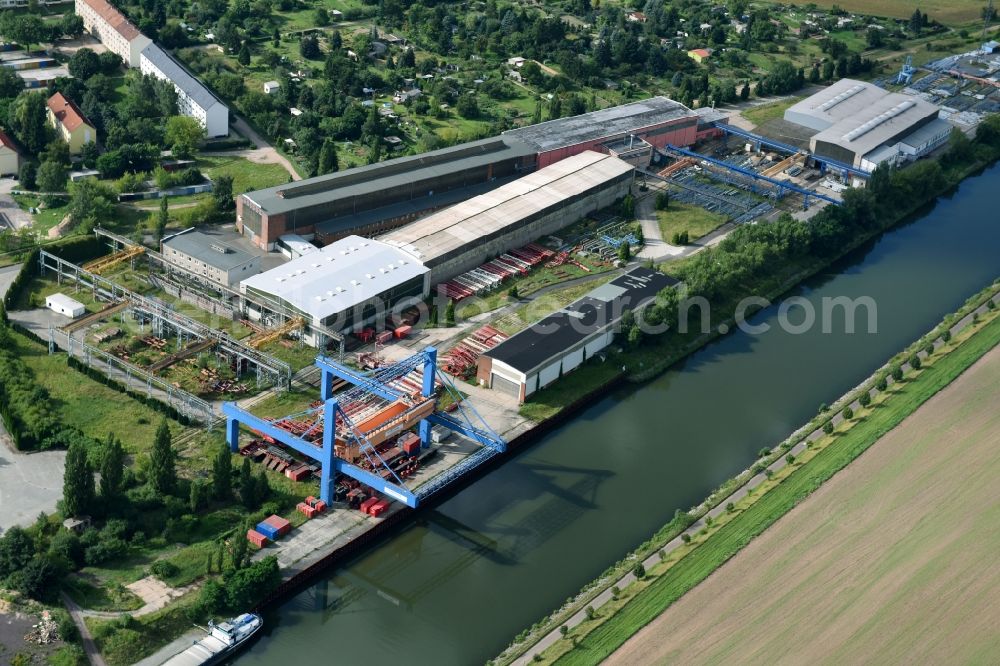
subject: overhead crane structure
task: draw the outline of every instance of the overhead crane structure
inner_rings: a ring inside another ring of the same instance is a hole
[[[505,450],[507,444],[466,401],[457,400],[458,408],[453,415],[439,411],[436,392],[438,382],[456,399],[460,396],[448,377],[437,369],[437,350],[430,347],[405,360],[364,374],[321,355],[316,357],[315,366],[321,370],[320,405],[282,418],[269,420],[254,415],[232,402],[223,404],[227,443],[232,451],[238,451],[241,424],[321,464],[320,497],[328,503],[333,500],[336,475],[343,474],[411,507],[438,491],[459,476]],[[422,448],[430,448],[432,426],[441,425],[477,443],[482,447],[445,472],[437,475],[413,491],[379,455],[376,446],[418,424]],[[333,388],[339,379],[351,386],[334,395]],[[419,379],[419,390],[412,390],[415,379]]]
[[[90,290],[95,298],[116,304],[127,303],[122,309],[128,310],[138,319],[149,321],[154,332],[158,337],[166,337],[171,334],[176,335],[180,350],[188,340],[213,340],[218,350],[229,357],[245,363],[255,369],[258,386],[269,383],[279,387],[287,386],[291,380],[292,372],[288,363],[252,348],[233,338],[226,332],[209,326],[172,309],[169,305],[155,298],[141,295],[44,250],[39,250],[39,274],[44,276],[47,270],[54,271],[60,284],[65,280],[71,280],[81,287]]]
[[[157,265],[161,270],[155,277],[180,276],[185,282],[180,282],[175,278],[171,279],[175,287],[183,284],[187,289],[192,290],[187,284],[194,284],[202,291],[207,290],[221,294],[220,300],[227,304],[234,302],[242,315],[248,316],[250,305],[260,312],[269,314],[262,323],[269,327],[283,328],[282,334],[303,327],[301,323],[284,328],[291,321],[302,319],[301,314],[273,300],[253,297],[207,278],[176,264],[170,263],[161,252],[142,247],[142,253],[152,267]],[[322,339],[321,347],[333,342],[339,348],[339,357],[343,359],[345,342],[343,334],[311,321],[309,325],[313,333]],[[100,227],[95,229],[95,235],[106,238],[114,252],[119,253],[129,248],[141,247],[130,239]],[[124,250],[118,251],[119,245]],[[259,346],[276,338],[272,338]]]
[[[788,154],[795,154],[801,152],[800,148],[741,129],[727,123],[717,123],[717,128],[728,135],[737,136],[746,140],[751,143],[756,151],[760,151],[761,146],[766,146],[780,152]],[[871,175],[870,173],[834,159],[812,154],[808,158],[819,164],[821,171],[832,170],[839,173],[846,180],[853,176],[867,180]],[[698,154],[699,159],[704,157]]]
[[[804,197],[804,207],[808,208],[810,197],[837,205],[841,205],[841,201],[819,193],[802,188],[787,181],[778,180],[763,175],[753,170],[747,169],[704,155],[668,144],[667,150],[676,154],[704,161],[713,166],[737,173],[754,181],[762,181],[778,188],[797,193]]]

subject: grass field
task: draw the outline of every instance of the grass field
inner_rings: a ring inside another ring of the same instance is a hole
[[[233,194],[240,194],[247,191],[260,189],[288,182],[289,177],[288,172],[279,164],[259,164],[240,157],[215,156],[204,154],[197,158],[197,166],[212,179],[222,175],[233,176]]]
[[[865,14],[908,19],[917,8],[942,23],[951,24],[966,22],[980,18],[980,12],[985,3],[978,0],[885,0],[875,3],[870,0],[812,0],[808,3],[798,1],[791,3],[803,6],[811,4],[826,8],[837,6],[850,12],[856,12]]]
[[[741,115],[749,121],[754,123],[758,127],[769,121],[782,117],[785,111],[790,107],[804,98],[800,97],[794,97],[786,100],[758,106],[743,111]]]
[[[33,343],[19,333],[12,333],[19,355],[33,372],[39,385],[48,390],[59,412],[60,420],[76,427],[89,436],[103,440],[111,432],[115,433],[129,452],[134,453],[147,448],[162,417],[160,413],[68,367],[65,353],[49,355],[44,347]],[[171,422],[179,430],[181,426]]]
[[[835,442],[818,450],[807,465],[799,466],[783,481],[723,525],[688,555],[676,562],[662,575],[658,575],[616,613],[579,640],[577,648],[562,656],[558,663],[594,664],[603,660],[638,630],[645,626],[747,545],[888,432],[1000,342],[1000,318],[995,317],[948,354],[936,354],[931,363],[909,380],[891,388],[887,399],[859,416],[854,426],[836,438]],[[910,571],[910,576],[897,583],[901,595],[893,597],[893,590],[879,592],[890,595],[888,603],[901,603],[903,589],[922,589],[934,599],[943,593],[932,586],[937,571],[947,564],[947,557],[936,559],[943,548],[953,555],[961,549],[995,552],[998,542],[995,534],[985,535],[985,529],[967,519],[955,521],[954,513],[948,513],[951,523],[938,521],[933,515],[944,504],[951,503],[950,494],[969,499],[969,492],[935,478],[911,474],[905,478],[916,483],[909,487],[903,497],[919,503],[921,493],[933,494],[937,499],[929,516],[892,514],[887,518],[886,510],[895,502],[892,492],[881,492],[877,484],[857,499],[858,504],[834,504],[827,514],[837,514],[837,523],[847,528],[839,538],[855,538],[855,550],[826,545],[840,555],[830,563],[835,570],[861,566],[864,553],[872,551],[866,544],[881,537],[882,533],[900,534],[893,522],[898,520],[906,526],[893,555],[875,563],[873,576],[886,577]],[[951,422],[940,426],[921,425],[918,429],[904,431],[904,452],[882,472],[887,483],[893,473],[904,475],[907,469],[926,470],[934,467],[918,467],[916,461],[923,455],[947,456],[959,450],[955,465],[962,468],[961,476],[954,477],[951,470],[939,470],[949,478],[960,478],[959,484],[976,485],[971,480],[982,472],[986,485],[995,477],[996,463],[991,467],[976,456],[982,451],[971,444],[968,452],[951,445],[945,450],[920,443],[923,431],[936,434],[936,440],[953,436],[996,441],[982,430],[961,435],[957,419],[964,417],[975,421],[976,407],[956,407]],[[741,605],[731,605],[745,613],[765,612],[769,601],[788,602],[794,591],[775,593],[775,586],[790,584],[786,579],[800,576],[809,579],[816,568],[805,559],[810,553],[823,559],[822,547],[790,547],[785,558],[768,556],[784,566],[780,579],[768,578],[770,587],[762,587],[758,597]],[[960,558],[966,582],[963,587],[949,591],[954,598],[963,597],[957,603],[964,603],[967,587],[974,594],[997,588],[995,582],[982,572],[989,567],[990,555],[981,555],[978,565],[969,566],[968,560]],[[824,622],[806,613],[799,628],[775,632],[771,649],[778,649],[809,628],[835,627],[836,617],[826,617]],[[877,649],[875,642],[889,634],[883,630],[880,635],[873,620],[872,626],[857,627],[851,643],[862,637],[870,649]],[[917,543],[932,543],[931,551],[924,551],[929,560],[918,566],[911,559],[909,571],[904,563],[908,551]],[[970,650],[987,650],[978,654],[981,658],[990,653],[987,641],[997,639],[979,627],[979,635],[969,637]],[[838,593],[859,598],[868,591],[861,579],[857,582],[840,580]],[[939,619],[933,610],[923,617],[906,618],[907,628],[921,627],[927,632]],[[998,395],[987,390],[963,389],[958,385],[962,398],[972,405],[979,399],[971,393],[987,393],[985,405],[995,404]],[[809,529],[800,528],[796,538],[807,538],[819,542],[823,530],[813,524]],[[861,515],[855,520],[843,520],[841,516],[849,510],[875,513],[878,517],[869,521]],[[782,660],[776,654],[764,652],[760,656],[760,661]],[[966,636],[966,629],[957,629],[951,620],[942,621],[948,630],[954,629]],[[995,524],[994,508],[982,512],[991,524]],[[798,640],[826,643],[814,633]],[[768,620],[756,620],[754,632],[760,633]],[[930,521],[938,531],[928,533],[922,523]],[[914,541],[906,535],[911,529],[922,537]],[[905,650],[906,645],[894,644],[884,649]],[[989,427],[1000,428],[992,414]],[[987,578],[982,587],[975,579],[981,575]],[[962,535],[954,534],[959,525],[966,530]],[[824,519],[814,515],[813,523],[822,524]],[[967,660],[975,661],[975,653],[969,651]],[[950,645],[956,641],[950,637],[941,644]],[[866,657],[859,652],[854,658],[864,661]],[[984,495],[987,507],[996,506]],[[753,639],[759,642],[768,641],[766,636]],[[927,584],[928,588],[918,588],[921,580]],[[997,386],[996,369],[991,380]],[[749,658],[752,653],[743,652],[741,658]],[[910,598],[911,610],[918,601]],[[946,486],[943,491],[935,487],[940,483]],[[893,618],[893,612],[878,617]],[[725,656],[716,655],[716,661],[725,660]],[[963,503],[957,511],[971,507]],[[969,576],[969,570],[977,571],[976,576]],[[765,566],[758,565],[755,575]],[[949,392],[940,399],[948,400]],[[965,622],[974,622],[966,615]],[[950,546],[955,539],[961,543]],[[677,632],[671,624],[670,633]]]
[[[671,202],[666,210],[657,211],[658,224],[662,239],[669,243],[676,233],[687,231],[689,235],[689,240],[693,241],[712,231],[728,221],[728,217],[722,214],[711,211],[695,205]]]

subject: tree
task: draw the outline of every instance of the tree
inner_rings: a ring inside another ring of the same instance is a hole
[[[175,463],[176,463],[176,455],[172,448],[172,437],[166,419],[162,419],[155,434],[150,456],[149,479],[151,487],[158,493],[165,495],[169,495],[175,490],[177,479]]]
[[[72,441],[67,451],[65,463],[63,490],[63,514],[69,517],[87,515],[93,505],[95,490],[93,471],[87,458],[86,444],[78,437]]]
[[[871,401],[871,396],[868,391],[864,391],[859,397],[859,403],[862,407],[866,407],[870,405]]]
[[[480,112],[477,99],[475,94],[465,94],[459,97],[456,108],[457,112],[463,117],[469,119],[479,118]]]
[[[81,48],[72,55],[69,61],[68,68],[73,77],[82,81],[86,81],[96,74],[102,71],[101,61],[97,53],[88,48]]]
[[[235,209],[235,202],[233,194],[233,177],[229,175],[218,175],[213,184],[213,197],[220,211],[229,211]]]
[[[251,64],[251,54],[249,46],[247,42],[243,42],[243,43],[238,53],[237,60],[240,65],[247,67]]]
[[[58,573],[45,557],[35,557],[27,565],[12,574],[9,579],[10,587],[22,594],[33,599],[40,600],[51,599],[55,586],[53,584],[57,577]]]
[[[210,492],[209,487],[203,482],[199,480],[195,480],[190,484],[189,499],[189,507],[193,515],[196,514],[206,505]]]
[[[884,392],[887,388],[887,381],[884,377],[880,377],[876,383],[875,387],[878,392]]]
[[[5,15],[3,25],[4,35],[8,40],[16,42],[26,51],[31,51],[31,46],[47,39],[50,35],[50,29],[38,14]]]
[[[239,473],[239,492],[241,501],[246,509],[253,510],[258,504],[256,497],[256,484],[251,472],[250,462],[248,458],[244,458]]]
[[[319,43],[318,38],[314,33],[303,37],[300,42],[300,46],[299,50],[302,57],[308,59],[319,59],[322,55]]]
[[[445,315],[445,326],[450,327],[455,326],[455,304],[453,300],[449,300],[446,308]]]
[[[167,225],[169,221],[169,198],[164,196],[160,198],[159,208],[156,219],[154,230],[155,241],[158,246],[164,236]]]
[[[189,158],[194,154],[204,137],[205,133],[204,129],[196,119],[188,116],[175,115],[167,119],[164,129],[164,143],[170,147],[175,157]]]
[[[620,208],[620,214],[623,219],[627,221],[632,221],[635,217],[635,204],[634,199],[630,193],[625,195],[621,201]]]
[[[31,559],[35,552],[35,546],[29,533],[20,526],[14,526],[6,530],[0,540],[0,580],[25,567]]]
[[[327,138],[323,143],[319,155],[317,166],[317,171],[318,175],[322,175],[337,172],[339,169],[339,162],[337,154],[336,145],[333,139]]]
[[[631,249],[628,242],[622,242],[618,248],[618,257],[620,261],[627,263],[631,258]]]
[[[828,435],[833,433],[834,427],[832,421],[826,421],[824,424],[822,429],[824,433]]]
[[[72,38],[77,38],[81,36],[84,30],[84,25],[82,17],[74,13],[68,12],[64,13],[60,21],[60,30],[64,36]]]
[[[922,364],[920,359],[918,355],[914,354],[909,360],[908,363],[912,369],[917,370],[921,369]]]
[[[47,160],[41,164],[38,170],[37,179],[37,184],[40,190],[44,192],[60,192],[64,191],[68,177],[65,166],[59,162],[52,160]]]
[[[902,381],[903,377],[903,372],[901,366],[895,366],[891,372],[891,376],[894,382],[898,382]]]
[[[33,91],[27,91],[20,94],[15,100],[9,112],[10,126],[16,137],[29,155],[36,156],[45,148],[49,138],[49,129],[47,123],[46,97]]]
[[[657,194],[655,202],[655,206],[657,210],[667,210],[669,205],[669,195],[666,190],[662,190]]]
[[[638,562],[634,567],[632,572],[635,577],[640,580],[646,576],[646,571],[642,562]]]
[[[232,494],[232,456],[227,446],[223,445],[220,448],[213,461],[212,472],[212,490],[214,498],[221,501],[226,501],[230,499]]]
[[[909,29],[915,36],[919,36],[925,21],[924,17],[918,8],[914,10],[914,11],[909,20]]]
[[[22,189],[33,190],[37,187],[37,165],[32,161],[27,161],[22,164],[19,173],[19,184]]]
[[[852,408],[848,406],[844,408],[842,412],[842,416],[845,421],[849,421],[854,418],[854,413]]]
[[[246,564],[248,556],[248,542],[246,536],[249,526],[244,524],[237,532],[231,545],[231,564],[234,571],[242,569]]]
[[[534,110],[532,118],[532,124],[538,124],[542,122],[542,101],[539,97],[536,101]]]
[[[508,291],[508,298],[513,301],[519,300],[519,295],[517,285],[513,285]]]
[[[558,119],[562,117],[562,106],[560,97],[558,95],[554,95],[550,101],[548,117],[549,120]]]
[[[24,80],[20,78],[13,69],[5,67],[0,67],[0,99],[5,100],[15,98],[18,94],[24,90]]]
[[[123,485],[126,455],[121,443],[113,434],[109,434],[105,444],[100,466],[100,496],[107,501],[118,497],[123,489]]]

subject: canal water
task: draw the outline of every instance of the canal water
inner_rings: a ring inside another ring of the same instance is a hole
[[[760,311],[750,322],[770,324],[770,331],[759,335],[736,332],[717,341],[649,384],[614,391],[569,422],[434,510],[388,542],[331,574],[267,614],[266,634],[239,660],[240,664],[480,664],[496,655],[518,632],[540,619],[671,518],[675,509],[696,505],[719,483],[752,464],[759,449],[776,444],[815,414],[819,405],[833,401],[1000,274],[1000,166],[964,182],[952,196],[854,252],[795,291],[820,310],[823,297],[872,297],[877,305],[877,334],[869,334],[862,310],[855,334],[845,334],[842,320],[826,335],[819,328],[796,336],[778,326],[777,306]]]

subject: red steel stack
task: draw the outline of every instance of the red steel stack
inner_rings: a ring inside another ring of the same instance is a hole
[[[250,543],[259,548],[265,547],[268,541],[267,537],[253,529],[247,530],[247,538]]]
[[[483,326],[461,341],[448,351],[441,355],[441,367],[444,371],[457,377],[464,377],[471,371],[475,369],[480,355],[508,338],[506,334],[490,326]]]
[[[404,325],[395,329],[393,334],[396,339],[402,339],[407,337],[411,331],[412,327],[408,325]]]
[[[276,515],[272,515],[263,521],[265,523],[276,529],[279,536],[283,536],[289,532],[291,528],[291,524],[288,520]]]
[[[390,504],[388,500],[382,500],[378,501],[369,508],[368,512],[371,516],[376,517],[387,511]]]
[[[314,508],[318,513],[322,513],[326,508],[326,503],[318,499],[313,496],[309,496],[305,499],[305,503]]]
[[[361,504],[360,509],[363,513],[369,514],[372,507],[380,501],[375,497],[371,497]]]
[[[312,506],[305,502],[301,502],[297,504],[297,510],[308,518],[313,518],[318,512],[315,507]]]
[[[393,332],[387,330],[379,333],[375,336],[375,340],[380,344],[385,344],[391,341],[393,337]]]
[[[298,482],[308,477],[311,471],[309,466],[305,464],[302,464],[297,467],[289,467],[285,472],[286,477]]]

